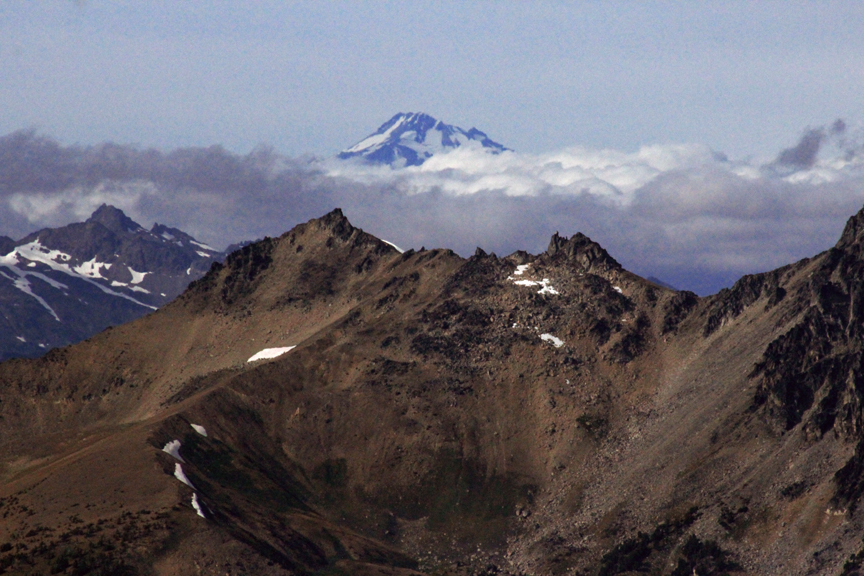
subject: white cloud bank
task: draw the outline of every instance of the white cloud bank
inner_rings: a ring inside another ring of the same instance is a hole
[[[398,169],[332,160],[288,159],[262,147],[243,157],[218,148],[182,149],[166,153],[109,144],[86,148],[64,146],[28,131],[0,137],[0,156],[7,160],[0,168],[0,235],[19,236],[43,226],[55,226],[86,218],[101,202],[113,203],[146,227],[156,221],[180,228],[215,246],[284,232],[296,224],[340,206],[353,223],[404,248],[449,247],[466,256],[477,246],[504,256],[518,249],[542,252],[555,230],[567,236],[581,231],[600,243],[628,269],[706,295],[749,273],[763,271],[818,253],[835,243],[847,219],[864,205],[864,137],[839,121],[828,127],[808,129],[796,145],[780,152],[775,160],[729,159],[699,144],[650,145],[633,152],[573,147],[539,156],[514,152],[491,155],[469,148],[434,157],[421,166]]]
[[[432,158],[420,166],[394,170],[385,167],[329,161],[321,163],[330,176],[400,195],[403,204],[433,204],[425,218],[442,230],[437,239],[450,236],[462,253],[471,250],[458,242],[468,234],[487,250],[502,247],[501,254],[520,248],[538,251],[551,232],[558,230],[566,236],[581,230],[603,245],[628,268],[645,276],[654,275],[677,286],[704,294],[714,292],[746,273],[764,271],[822,251],[835,243],[847,218],[861,209],[864,199],[864,158],[861,133],[835,126],[808,130],[797,145],[781,152],[775,160],[733,160],[702,145],[686,144],[645,146],[634,153],[573,147],[547,154],[532,155],[507,152],[494,156],[475,149],[461,149]],[[403,245],[416,247],[431,232],[421,221],[416,232],[386,230]],[[452,223],[436,210],[440,205],[449,205]]]

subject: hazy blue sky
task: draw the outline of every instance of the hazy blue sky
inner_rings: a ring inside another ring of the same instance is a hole
[[[39,228],[83,220],[103,202],[118,206],[147,227],[156,221],[183,229],[216,246],[282,232],[340,205],[354,224],[405,247],[448,246],[467,256],[478,245],[503,255],[518,249],[544,251],[552,232],[589,234],[632,271],[706,294],[732,283],[743,274],[768,270],[831,247],[864,201],[864,8],[861,2],[648,2],[420,2],[160,2],[3,0],[0,4],[0,233],[17,239]],[[438,156],[416,169],[373,168],[329,160],[399,112],[422,111],[465,128],[475,126],[514,151],[494,157],[463,150]]]
[[[537,153],[574,145],[632,150],[649,143],[696,142],[736,157],[772,155],[795,142],[806,126],[824,125],[839,117],[855,122],[864,117],[864,9],[859,2],[634,2],[445,2],[275,2],[3,1],[0,5],[0,134],[30,126],[67,144],[112,141],[167,148],[220,143],[241,154],[266,141],[286,155],[330,155],[358,141],[398,111],[423,111],[463,127],[475,126],[517,151]]]

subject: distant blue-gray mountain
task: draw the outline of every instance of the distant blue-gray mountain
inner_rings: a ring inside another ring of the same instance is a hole
[[[46,228],[17,241],[0,235],[0,361],[14,357],[38,356],[50,349],[83,340],[110,326],[130,321],[154,310],[180,294],[190,282],[203,276],[214,262],[220,261],[226,254],[197,241],[185,232],[158,224],[148,231],[113,206],[102,205],[87,221],[53,229]]]
[[[475,128],[466,131],[459,127],[447,124],[423,113],[398,113],[385,123],[374,133],[338,155],[340,159],[360,158],[368,163],[389,165],[394,167],[415,166],[420,165],[433,155],[467,145],[484,149],[490,153],[497,154],[509,149],[492,140],[483,132]]]

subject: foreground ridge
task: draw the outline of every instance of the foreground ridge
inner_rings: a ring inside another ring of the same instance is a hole
[[[585,235],[553,236],[545,253],[461,257],[446,249],[401,252],[355,226],[337,209],[281,235],[245,246],[211,268],[178,298],[152,314],[37,359],[0,363],[0,454],[5,470],[0,490],[0,532],[11,546],[0,549],[0,566],[9,571],[109,570],[114,573],[399,574],[772,574],[853,573],[862,553],[862,400],[862,212],[852,218],[834,249],[771,272],[744,277],[730,289],[706,298],[660,286],[627,271],[601,247]]]

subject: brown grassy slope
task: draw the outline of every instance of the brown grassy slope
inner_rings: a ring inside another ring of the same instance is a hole
[[[76,547],[105,537],[116,549],[92,548],[101,561],[161,573],[370,571],[421,569],[463,572],[562,573],[721,573],[796,574],[836,572],[861,545],[858,494],[860,396],[858,392],[860,215],[852,219],[836,249],[771,273],[743,278],[734,288],[707,299],[658,287],[624,270],[603,249],[583,236],[554,237],[544,255],[515,254],[503,260],[480,252],[466,261],[447,250],[400,254],[335,213],[244,249],[157,313],[41,359],[0,364],[0,423],[6,515],[0,524],[0,539],[29,548],[6,555],[30,553],[37,567],[64,560],[31,551],[76,529],[70,515],[79,508],[81,524],[112,527],[65,536]],[[200,521],[189,504],[192,491],[173,478],[174,461],[158,449],[171,439],[181,440],[186,470],[209,517]],[[298,346],[277,360],[246,364],[246,359],[263,347]],[[190,422],[207,426],[207,439],[191,431]],[[540,335],[551,334],[565,342],[559,348]],[[138,538],[119,531],[133,522]]]

